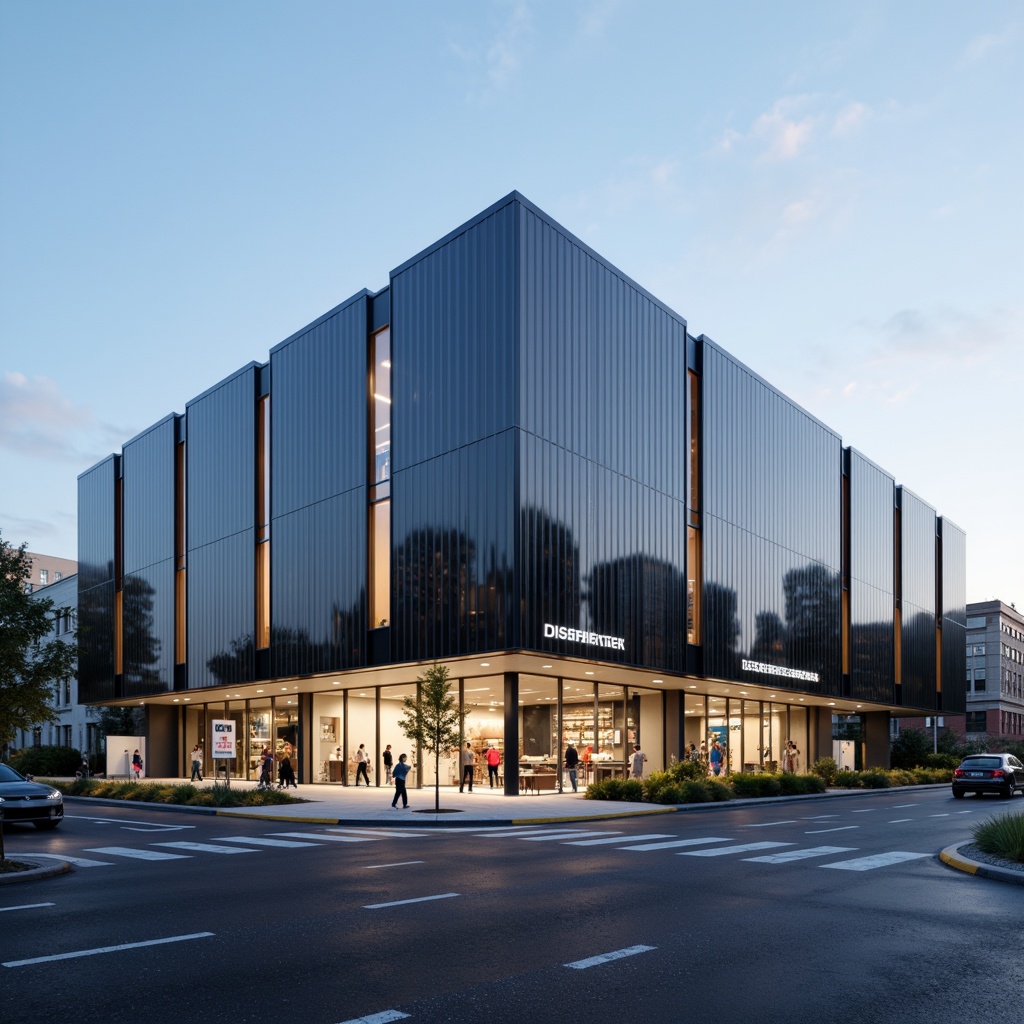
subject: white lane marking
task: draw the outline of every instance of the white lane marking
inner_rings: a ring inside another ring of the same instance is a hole
[[[564,964],[566,968],[585,969],[619,959],[656,949],[656,947],[644,945],[636,945],[607,953]]]
[[[951,816],[947,813],[941,813],[939,814],[934,814],[928,815],[931,817],[942,817]]]
[[[956,812],[954,813],[958,814],[971,814],[973,813],[973,809],[966,809],[968,810],[964,810]]]
[[[789,820],[784,820],[760,823],[752,823],[744,826],[748,828],[758,828],[784,824],[795,823],[798,819],[787,819]]]
[[[903,823],[914,820],[912,819],[894,819],[887,822],[891,824],[896,823]]]
[[[196,829],[196,825],[169,825],[125,819],[96,817],[90,816],[66,814],[65,818],[92,822],[102,824],[114,824],[123,826],[132,825],[147,826],[142,830],[165,831]]]
[[[573,828],[545,829],[529,828],[531,829],[524,829],[514,832],[507,832],[500,835],[491,834],[490,837],[505,838],[521,838],[534,835],[570,835],[580,830]]]
[[[932,857],[927,853],[915,853],[900,851],[894,851],[887,853],[870,856],[824,865],[818,865],[822,868],[857,871],[864,871],[918,859]]]
[[[801,820],[814,821],[825,820],[838,817],[838,814],[822,814],[824,815],[810,816],[806,816]]]
[[[857,848],[848,848],[833,846],[822,846],[818,847],[783,852],[756,857],[744,858],[745,861],[775,864],[785,863],[815,857],[855,851]]]
[[[191,940],[208,937],[212,937],[215,933],[209,932],[202,932],[159,939],[109,946],[7,962],[3,963],[3,967],[17,967],[125,950],[144,947]]]
[[[620,849],[641,851],[654,850],[721,842],[728,842],[729,840],[724,837],[705,837],[700,838],[662,842],[645,843],[633,846],[629,845],[618,847]]]
[[[92,848],[87,851],[142,860],[148,860],[152,861],[176,859],[190,859],[185,855],[175,854],[152,850],[142,850],[124,847],[110,846],[112,847]]]
[[[575,831],[558,835],[547,835],[529,836],[521,837],[523,841],[543,842],[550,841],[564,841],[568,839],[577,838],[582,839],[583,837],[607,835],[611,834],[603,830],[597,831]],[[618,841],[622,841],[623,838],[620,833]]]
[[[409,1015],[396,1010],[387,1010],[374,1014],[358,1018],[353,1018],[340,1024],[391,1024],[391,1022],[409,1018]]]
[[[413,861],[389,863],[385,864],[371,865],[363,866],[367,869],[375,869],[422,864],[426,862],[422,860],[415,860]]]
[[[362,835],[370,836],[376,838],[384,837],[389,838],[420,838],[425,835],[429,836],[433,830],[418,832],[389,829],[349,828],[327,828],[327,833],[336,833]]]
[[[32,909],[55,906],[55,903],[51,902],[45,902],[35,904],[21,905],[6,907],[0,907],[0,912],[4,912],[11,911]]]
[[[377,841],[375,837],[369,837],[334,835],[323,833],[295,832],[282,832],[270,834],[276,836],[303,839],[314,841],[327,842],[360,842]]]
[[[228,842],[276,848],[295,848],[314,847],[319,844],[311,842],[293,840],[275,839],[263,837],[253,837],[235,836],[233,837],[219,837],[216,842]]]
[[[792,843],[768,841],[730,846],[710,850],[686,851],[676,854],[680,856],[711,857],[730,855],[736,853],[794,845]]]
[[[566,842],[565,845],[584,846],[592,846],[606,844],[621,844],[627,839],[619,833],[609,838],[578,840]],[[628,842],[638,842],[647,840],[670,839],[672,834],[646,834],[629,837]]]
[[[856,809],[851,811],[851,813],[871,813],[878,809],[876,808],[867,808],[865,809]]]
[[[912,804],[898,805],[893,805],[895,809],[901,809],[910,808],[918,806],[917,803],[910,803]]]
[[[25,851],[23,855],[34,858],[40,857],[41,858],[66,861],[73,864],[77,867],[90,868],[88,867],[111,866],[113,862],[89,859],[69,856],[44,853],[37,853]]]
[[[363,909],[378,909],[423,902],[450,898],[462,895],[456,892],[447,893],[416,898],[369,905],[365,905]]]
[[[821,834],[838,831],[850,830],[858,828],[861,826],[843,826],[841,827],[837,827],[825,829],[813,830],[807,831],[805,834],[809,835],[814,834]]]
[[[163,847],[215,854],[244,854],[258,852],[254,850],[249,850],[198,842],[177,841],[156,843],[152,845]]]

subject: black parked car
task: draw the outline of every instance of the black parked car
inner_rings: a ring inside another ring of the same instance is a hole
[[[64,812],[62,794],[51,786],[34,782],[6,764],[0,763],[0,807],[4,824],[11,823],[30,822],[38,829],[53,829],[62,821]]]
[[[954,772],[952,783],[952,796],[961,799],[968,791],[979,794],[987,792],[997,793],[1006,798],[1011,798],[1017,790],[1024,791],[1024,764],[1013,755],[1005,753],[988,753],[967,756]]]

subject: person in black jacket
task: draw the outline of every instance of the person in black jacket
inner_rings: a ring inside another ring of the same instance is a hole
[[[578,792],[577,781],[577,773],[579,761],[579,756],[573,743],[570,741],[566,749],[564,759],[564,764],[569,776],[570,781],[574,793]]]

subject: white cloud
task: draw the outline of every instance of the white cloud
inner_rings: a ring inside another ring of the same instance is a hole
[[[526,3],[519,0],[511,5],[507,16],[497,28],[489,40],[467,45],[451,40],[449,44],[450,51],[473,73],[476,80],[467,98],[474,102],[486,103],[496,95],[507,91],[517,78],[526,56],[533,30],[532,12]]]
[[[865,122],[869,114],[869,109],[865,104],[858,102],[853,102],[844,107],[835,117],[832,128],[832,135],[840,138],[850,135],[859,129]]]
[[[800,117],[794,113],[795,109],[803,106],[806,101],[803,97],[779,99],[770,111],[759,116],[753,126],[751,134],[764,146],[761,156],[762,160],[790,160],[800,155],[809,142],[817,120],[815,116]]]
[[[981,34],[972,39],[960,57],[958,64],[961,69],[966,68],[983,62],[994,57],[1000,51],[1009,48],[1015,44],[1018,34],[1018,25],[1012,24],[999,33],[995,32]]]

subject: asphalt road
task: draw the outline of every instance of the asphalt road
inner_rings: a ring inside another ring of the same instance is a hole
[[[49,853],[78,859],[73,873],[0,890],[0,1002],[4,1024],[175,1024],[213,1021],[320,1024],[367,1021],[593,1022],[713,1020],[717,1022],[952,1022],[1018,1019],[1024,976],[1021,942],[1024,888],[960,874],[937,861],[939,849],[970,837],[972,823],[1024,806],[1024,799],[973,798],[954,802],[945,789],[790,804],[704,809],[648,818],[545,826],[435,830],[409,827],[345,828],[70,804],[64,824],[53,833],[7,829],[7,856]]]

